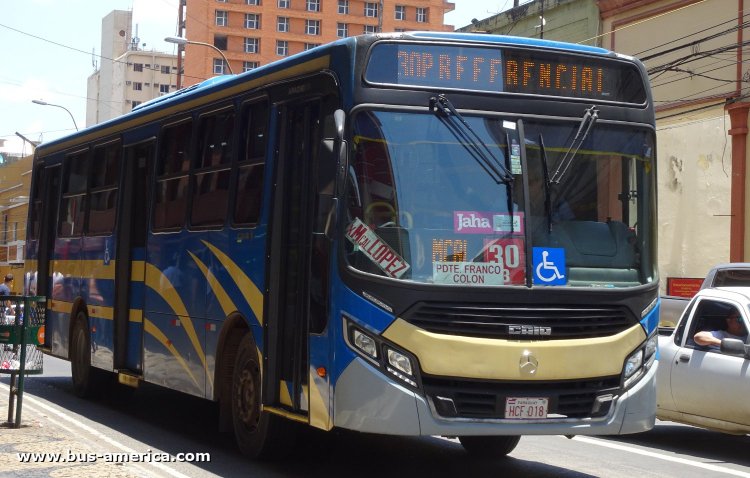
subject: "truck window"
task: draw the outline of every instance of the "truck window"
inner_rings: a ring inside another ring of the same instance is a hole
[[[746,269],[727,269],[717,271],[714,281],[713,287],[749,286],[750,286],[750,270]]]
[[[696,301],[691,301],[690,303],[683,313],[682,318],[679,322],[673,338],[675,344],[679,346],[682,342],[682,340],[688,319],[690,316],[693,308],[694,308]]]

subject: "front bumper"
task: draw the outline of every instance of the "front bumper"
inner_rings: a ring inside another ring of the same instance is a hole
[[[458,436],[467,435],[611,435],[635,433],[651,430],[655,422],[656,402],[655,376],[658,365],[657,360],[638,383],[618,398],[605,417],[574,419],[567,418],[528,421],[493,419],[442,418],[433,412],[428,401],[423,397],[391,380],[361,358],[355,358],[337,380],[334,395],[334,426],[358,431],[384,434],[417,436],[424,435]]]

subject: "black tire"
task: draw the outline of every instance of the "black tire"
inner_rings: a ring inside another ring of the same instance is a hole
[[[520,440],[520,436],[459,436],[460,443],[469,454],[475,457],[485,459],[500,458],[504,457],[514,450]]]
[[[243,454],[254,459],[274,459],[283,457],[293,448],[296,434],[293,423],[281,417],[261,411],[261,370],[255,345],[250,334],[246,334],[241,340],[236,357],[232,377],[232,389],[231,398],[232,420],[235,437],[238,447]]]
[[[105,375],[103,371],[91,367],[91,342],[87,318],[84,312],[78,312],[71,334],[70,349],[71,373],[74,393],[81,398],[89,398],[93,396],[103,388]]]

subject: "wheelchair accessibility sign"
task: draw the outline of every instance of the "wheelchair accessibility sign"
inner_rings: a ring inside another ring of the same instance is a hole
[[[561,248],[553,248],[533,247],[533,282],[537,285],[564,285],[568,282],[565,273],[565,249]]]

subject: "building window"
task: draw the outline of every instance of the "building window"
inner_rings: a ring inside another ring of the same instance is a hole
[[[378,13],[378,4],[373,2],[365,2],[364,7],[364,13],[366,17],[373,17],[375,18],[379,16]]]
[[[427,9],[425,8],[417,8],[416,11],[416,21],[422,23],[426,23],[427,21]]]
[[[227,50],[228,38],[226,35],[214,35],[214,46],[219,49],[222,50],[226,51]]]
[[[261,0],[246,0],[246,4],[248,5],[252,5],[259,6],[261,5]]]
[[[338,14],[349,14],[349,0],[338,0]]]
[[[278,0],[278,8],[286,9],[290,8],[290,0]]]
[[[222,11],[218,10],[215,13],[215,22],[217,26],[228,26],[228,15],[226,11]]]
[[[255,61],[244,61],[243,64],[243,70],[244,72],[249,71],[255,69],[259,67],[259,62]]]
[[[259,53],[259,38],[244,38],[244,53]]]
[[[304,49],[305,51],[310,50],[318,46],[320,46],[320,43],[305,43],[304,45]]]
[[[143,102],[139,101],[132,101],[132,106],[133,110],[135,108]]]
[[[245,28],[250,29],[256,29],[260,28],[260,14],[255,14],[249,13],[245,15]]]
[[[368,34],[377,33],[378,31],[378,27],[375,25],[364,25],[363,33]]]
[[[278,17],[277,20],[277,31],[280,32],[288,32],[289,30],[289,18],[287,17]]]
[[[161,73],[164,74],[169,74],[170,72],[170,66],[168,65],[162,65],[161,68]]]
[[[318,12],[320,11],[320,0],[306,0],[306,7],[307,11]]]
[[[169,93],[169,85],[161,85],[160,84],[159,89],[160,94],[165,94]]]
[[[320,33],[320,20],[306,20],[306,30],[305,30],[307,35],[319,35]]]
[[[142,91],[142,83],[140,82],[133,82],[132,84],[134,92],[135,91]]]
[[[228,69],[225,65],[227,65],[226,64],[223,59],[220,59],[214,58],[213,63],[213,73],[217,75],[220,75],[225,74]]]
[[[344,38],[349,36],[348,33],[348,24],[344,23],[338,23],[337,26],[337,37],[340,38]]]
[[[395,8],[395,19],[398,20],[405,20],[406,18],[406,7],[402,5],[396,5]]]
[[[133,71],[140,72],[144,71],[143,70],[143,64],[141,63],[134,63],[133,66]]]
[[[287,56],[288,54],[288,42],[286,41],[281,40],[277,40],[276,45],[276,52],[278,56]]]

